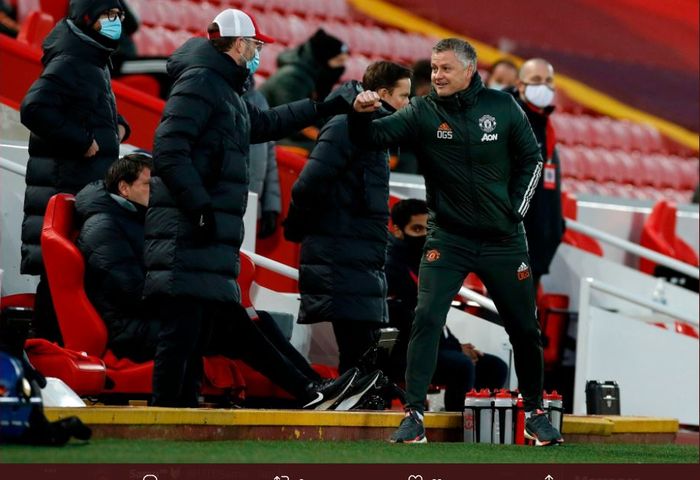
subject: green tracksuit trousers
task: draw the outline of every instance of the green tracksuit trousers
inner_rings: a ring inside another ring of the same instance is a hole
[[[526,411],[541,408],[543,381],[543,357],[540,330],[536,315],[535,294],[524,230],[522,225],[515,234],[503,238],[484,240],[456,235],[434,226],[427,239],[419,272],[418,300],[407,353],[406,388],[407,407],[423,412],[425,399],[436,365],[439,340],[452,301],[470,272],[477,274],[486,287],[499,312],[513,348],[515,367]]]

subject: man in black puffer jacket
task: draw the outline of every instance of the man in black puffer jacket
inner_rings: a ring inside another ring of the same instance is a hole
[[[76,210],[83,223],[77,243],[86,263],[85,276],[86,293],[105,323],[108,331],[108,346],[118,358],[125,357],[138,362],[152,360],[155,355],[159,330],[158,316],[150,303],[144,301],[142,296],[146,272],[143,260],[145,214],[149,199],[151,163],[149,156],[132,154],[119,159],[110,167],[104,181],[92,182],[76,195]],[[334,381],[323,381],[307,362],[284,337],[269,314],[260,310],[258,320],[254,322],[242,307],[233,304],[231,309],[223,310],[213,323],[213,332],[206,341],[203,353],[210,355],[223,355],[232,359],[241,359],[286,390],[308,408],[327,409],[340,400],[357,373],[350,372]]]
[[[38,335],[53,341],[61,341],[44,272],[40,247],[40,237],[44,214],[49,198],[59,192],[75,194],[88,183],[103,178],[110,164],[118,158],[119,143],[129,137],[129,127],[118,114],[111,85],[108,63],[117,46],[122,18],[122,7],[119,0],[71,0],[68,17],[57,24],[44,42],[43,72],[27,92],[20,109],[22,123],[31,131],[27,169],[21,254],[21,274],[42,275],[37,291],[35,321]]]
[[[155,405],[194,406],[201,369],[201,333],[209,311],[240,301],[240,291],[236,281],[239,271],[239,251],[243,238],[243,217],[247,202],[249,145],[277,139],[310,124],[319,118],[347,111],[357,92],[355,88],[346,87],[345,95],[323,104],[305,100],[263,111],[241,100],[246,78],[257,69],[262,44],[273,40],[261,33],[250,16],[241,10],[227,9],[220,13],[208,29],[209,39],[191,38],[171,56],[167,63],[168,72],[175,80],[155,137],[154,153],[155,177],[152,181],[149,209],[146,220],[145,262],[148,271],[145,286],[145,297],[158,297],[163,321],[154,367],[154,401]]]
[[[326,321],[332,322],[340,354],[339,371],[345,371],[356,366],[362,354],[377,342],[380,327],[388,323],[386,296],[387,289],[384,268],[388,235],[389,159],[387,150],[364,150],[353,145],[348,135],[347,115],[338,115],[324,126],[307,163],[292,190],[292,203],[286,231],[288,238],[302,238],[299,285],[301,300],[299,323],[308,324]],[[384,110],[376,116],[384,116],[407,105],[410,92],[411,70],[391,62],[376,62],[367,68],[363,80],[364,87],[381,93]]]

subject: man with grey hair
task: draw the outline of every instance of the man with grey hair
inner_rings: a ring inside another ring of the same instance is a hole
[[[418,300],[407,353],[406,388],[406,415],[391,440],[398,443],[426,443],[423,415],[426,393],[435,369],[439,341],[450,305],[468,273],[475,272],[484,283],[497,307],[513,347],[516,369],[527,415],[526,434],[540,446],[562,442],[561,434],[552,426],[542,408],[543,364],[541,339],[535,308],[535,297],[523,221],[542,169],[542,159],[537,142],[523,111],[510,94],[485,88],[477,71],[477,56],[472,46],[463,40],[451,38],[439,41],[433,49],[431,59],[433,89],[428,96],[413,98],[409,106],[387,117],[373,120],[367,113],[380,108],[377,92],[365,91],[357,96],[349,122],[350,136],[353,141],[369,149],[410,141],[416,150],[425,179],[428,206],[430,211],[429,232],[420,266]]]

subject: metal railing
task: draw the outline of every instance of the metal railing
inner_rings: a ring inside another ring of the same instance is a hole
[[[240,251],[252,259],[255,265],[266,269],[291,279],[298,280],[299,276],[298,270],[292,267],[252,252],[243,249]],[[466,300],[472,301],[478,304],[482,307],[497,314],[497,310],[492,300],[466,287],[462,287],[459,291],[459,295]]]
[[[700,270],[696,267],[667,256],[605,232],[570,219],[566,219],[566,226],[572,230],[592,237],[622,249],[637,256],[641,257],[675,270],[696,279],[700,278]]]
[[[0,168],[4,169],[13,173],[15,173],[21,176],[26,176],[26,167],[22,165],[16,163],[5,158],[0,157]]]

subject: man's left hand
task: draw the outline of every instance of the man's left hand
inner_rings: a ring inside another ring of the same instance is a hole
[[[126,134],[126,129],[123,125],[119,124],[118,125],[118,130],[119,142],[121,143],[124,138]]]

